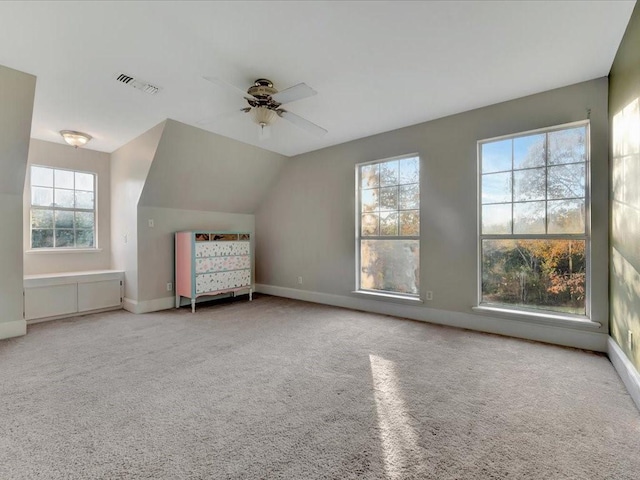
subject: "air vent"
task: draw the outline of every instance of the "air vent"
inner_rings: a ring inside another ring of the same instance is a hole
[[[116,78],[117,81],[130,86],[148,94],[153,95],[159,92],[161,88],[150,84],[144,81],[138,80],[133,77],[123,73],[120,73]]]
[[[119,74],[117,78],[117,80],[123,83],[127,84],[134,80],[134,78],[124,74]]]

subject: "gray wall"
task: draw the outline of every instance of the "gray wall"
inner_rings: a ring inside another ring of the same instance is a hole
[[[286,157],[203,130],[171,120],[167,121],[140,200],[140,205],[192,210],[252,214],[287,161]]]
[[[640,370],[640,104],[640,5],[636,6],[614,61],[610,75],[609,108],[612,132],[612,142],[611,249],[611,333],[613,337],[638,370]],[[630,330],[633,334],[634,341],[630,344],[627,337]]]
[[[111,264],[112,268],[125,271],[125,297],[134,301],[138,298],[138,271],[137,206],[150,168],[166,122],[162,122],[148,131],[111,154],[110,174],[111,184],[111,245],[112,257]]]
[[[0,166],[2,173],[0,177],[0,217],[2,224],[0,231],[0,313],[0,339],[26,333],[26,324],[23,318],[23,258],[22,249],[23,221],[22,198],[28,154],[36,80],[34,76],[0,66]]]
[[[237,231],[250,232],[253,240],[255,230],[254,225],[254,215],[174,209],[159,207],[151,207],[139,206],[138,211],[138,231],[139,251],[138,255],[139,271],[139,281],[138,302],[154,301],[166,297],[172,297],[166,304],[172,306],[175,290],[167,291],[166,286],[168,282],[174,283],[174,235],[175,231],[192,230],[204,230]],[[154,219],[154,227],[150,229],[148,219]]]
[[[430,289],[435,297],[424,305],[440,310],[470,313],[477,300],[477,140],[587,119],[587,109],[591,109],[592,211],[592,319],[603,323],[602,331],[607,331],[608,307],[607,251],[608,247],[608,157],[607,78],[591,81],[471,111],[294,157],[256,213],[256,280],[258,284],[298,289],[340,296],[354,296],[355,280],[355,164],[416,152],[422,157],[421,270],[421,294]],[[297,276],[303,276],[303,286],[297,285]]]
[[[110,156],[106,153],[94,151],[84,148],[74,148],[70,146],[32,139],[30,143],[28,165],[41,165],[90,172],[97,174],[97,243],[98,249],[94,252],[84,252],[64,251],[48,252],[30,251],[30,169],[27,169],[23,200],[24,216],[23,226],[24,270],[25,275],[79,271],[109,269],[111,261],[110,233]]]
[[[174,231],[195,229],[255,231],[253,213],[287,162],[286,157],[171,120],[166,121],[112,154],[111,163],[112,198],[112,232],[113,268],[126,270],[126,295],[125,307],[137,311],[148,311],[166,308],[172,304],[173,291],[167,291],[166,284],[174,281]],[[153,227],[149,227],[149,220],[153,220]]]

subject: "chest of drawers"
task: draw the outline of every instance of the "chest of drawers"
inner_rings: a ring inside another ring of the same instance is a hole
[[[250,301],[252,297],[252,259],[250,234],[245,232],[184,231],[175,233],[176,309],[180,306],[181,298],[185,297],[191,300],[192,311],[195,311],[195,303],[197,298],[201,296],[228,293],[236,294],[241,291],[248,291]]]

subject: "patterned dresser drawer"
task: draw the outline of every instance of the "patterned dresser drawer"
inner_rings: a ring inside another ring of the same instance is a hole
[[[200,294],[209,292],[213,292],[242,287],[249,286],[251,282],[251,273],[250,269],[245,270],[230,271],[202,274],[196,275],[196,294]]]

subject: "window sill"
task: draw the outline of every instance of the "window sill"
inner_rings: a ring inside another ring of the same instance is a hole
[[[373,292],[371,291],[357,290],[350,292],[353,294],[377,300],[387,301],[391,301],[395,303],[417,304],[421,304],[424,302],[418,297],[414,297],[408,296],[389,293]]]
[[[26,254],[58,254],[81,253],[99,253],[103,251],[102,249],[98,248],[70,248],[50,249],[34,249],[25,251]]]
[[[600,329],[603,324],[591,320],[584,316],[555,314],[551,313],[536,312],[500,307],[496,307],[481,305],[472,307],[472,310],[481,314],[489,315],[493,315],[514,320],[547,325],[594,329]]]

